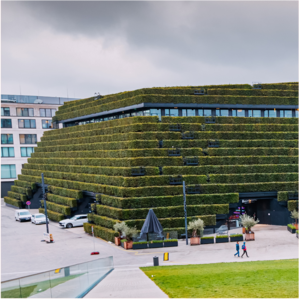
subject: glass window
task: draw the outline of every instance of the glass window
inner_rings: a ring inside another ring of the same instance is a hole
[[[42,120],[42,127],[43,129],[47,129],[52,128],[52,120]]]
[[[20,134],[20,143],[23,144],[36,144],[37,142],[37,135],[35,134]]]
[[[1,147],[1,157],[14,157],[14,148],[12,147]]]
[[[277,115],[277,113],[275,109],[273,110],[265,110],[264,113],[264,117],[276,117]]]
[[[150,116],[150,110],[144,110],[143,113],[144,111],[144,116]]]
[[[10,116],[10,108],[8,107],[1,107],[1,116]]]
[[[204,115],[202,116],[212,116],[212,110],[210,109],[204,109]]]
[[[17,116],[26,116],[24,117],[30,116],[34,116],[34,109],[32,108],[17,108]]]
[[[248,117],[261,117],[261,110],[248,110]]]
[[[182,109],[182,116],[195,116],[196,114],[196,110],[194,109]]]
[[[225,109],[216,109],[216,116],[229,116],[229,110]]]
[[[33,152],[34,152],[34,147],[21,147],[21,157],[30,157]]]
[[[36,121],[33,119],[20,119],[18,120],[19,128],[36,128]]]
[[[160,121],[161,119],[161,109],[150,109],[150,115],[153,116],[158,116]]]
[[[1,144],[13,144],[13,134],[1,134]]]
[[[237,117],[245,117],[245,110],[239,109],[238,110],[234,109],[232,111],[232,116]]]
[[[203,109],[198,109],[198,116],[203,116]]]
[[[51,117],[55,115],[56,109],[40,108],[40,116],[43,117]]]
[[[5,179],[16,178],[16,170],[15,165],[1,165],[1,179]]]
[[[299,110],[297,108],[295,111],[295,117],[299,118]]]
[[[175,117],[179,116],[179,112],[178,109],[165,109],[165,116],[168,116]]]
[[[292,110],[280,110],[280,117],[291,118],[292,116]]]
[[[50,116],[55,116],[56,109],[51,109],[52,114],[51,112],[52,115]]]
[[[11,119],[1,119],[1,128],[12,128],[12,126]]]

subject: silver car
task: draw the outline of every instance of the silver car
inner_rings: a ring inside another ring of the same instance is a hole
[[[46,224],[46,218],[44,214],[38,213],[39,214],[34,214],[31,216],[31,220],[32,224]],[[48,224],[49,222],[49,217],[48,219]]]

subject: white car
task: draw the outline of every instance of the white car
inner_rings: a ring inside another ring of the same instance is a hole
[[[36,214],[33,214],[31,217],[31,223],[34,224],[46,224],[46,216],[44,214],[40,213]],[[49,222],[49,217],[48,219],[48,224]]]
[[[19,209],[15,211],[15,220],[18,221],[22,222],[23,221],[30,221],[31,219],[31,215],[28,210],[24,209]]]
[[[59,225],[65,228],[70,228],[78,226],[83,226],[84,223],[88,222],[88,219],[86,214],[81,214],[83,215],[78,215],[74,216],[69,219],[65,219],[59,222]]]

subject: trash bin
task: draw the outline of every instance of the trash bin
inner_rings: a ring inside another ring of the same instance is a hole
[[[158,257],[153,257],[153,265],[155,266],[159,266],[159,261]]]

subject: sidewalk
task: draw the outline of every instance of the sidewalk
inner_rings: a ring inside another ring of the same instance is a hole
[[[168,298],[168,296],[151,280],[138,268],[133,268],[123,269],[117,268],[112,271],[108,276],[90,291],[84,298]]]

